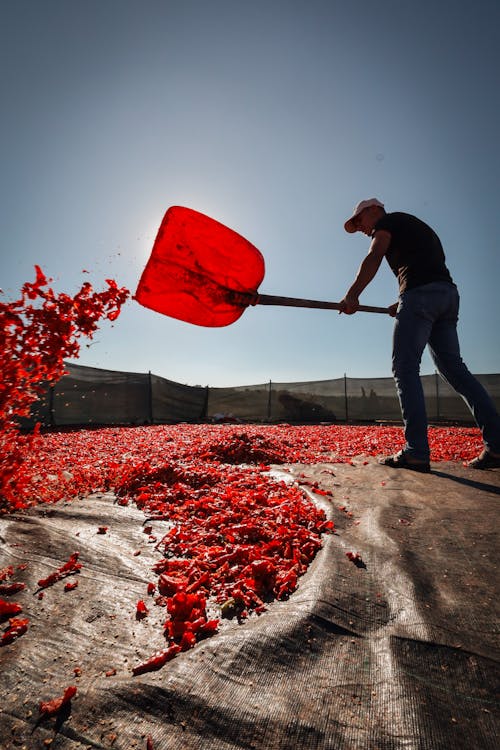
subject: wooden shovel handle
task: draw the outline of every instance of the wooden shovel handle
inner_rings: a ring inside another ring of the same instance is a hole
[[[341,310],[340,304],[335,302],[328,302],[305,299],[284,297],[269,295],[261,295],[257,294],[254,301],[249,302],[249,304],[275,305],[284,306],[326,309]],[[372,306],[359,305],[357,311],[376,313],[389,314],[388,308]]]

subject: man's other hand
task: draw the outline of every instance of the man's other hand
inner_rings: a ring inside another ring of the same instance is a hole
[[[391,305],[387,308],[388,312],[391,317],[395,317],[396,315],[399,303],[397,302]]]

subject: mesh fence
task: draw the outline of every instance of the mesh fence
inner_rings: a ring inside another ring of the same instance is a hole
[[[187,421],[197,422],[206,418],[207,392],[205,388],[182,385],[151,374],[121,372],[66,364],[67,374],[56,383],[32,409],[32,422],[38,421],[47,426],[59,426],[96,424],[103,425],[124,424],[131,425]]]
[[[209,388],[208,416],[213,418],[227,416],[245,420],[252,419],[268,421],[282,421],[312,423],[334,421],[400,421],[401,414],[393,378],[351,378],[346,376],[342,378],[322,381],[286,383],[275,383],[270,381],[266,384],[228,388]],[[464,401],[438,374],[421,376],[429,421],[457,421],[473,424],[474,420]],[[500,408],[500,374],[476,375],[489,392],[498,408]]]
[[[183,385],[149,373],[129,373],[67,364],[67,374],[35,404],[29,424],[38,421],[47,426],[134,424],[212,421],[249,421],[305,423],[364,421],[401,421],[400,409],[393,378],[341,378],[329,380],[287,383],[269,382],[262,384],[221,388],[213,388]],[[457,422],[473,424],[474,420],[465,403],[441,377],[436,374],[421,376],[429,420],[435,422]],[[500,374],[483,374],[475,376],[485,386],[500,411]]]

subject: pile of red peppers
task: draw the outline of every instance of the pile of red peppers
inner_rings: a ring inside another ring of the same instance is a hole
[[[39,436],[33,445],[18,446],[18,463],[15,483],[9,471],[9,491],[0,502],[0,512],[8,512],[41,503],[48,503],[108,490],[118,485],[130,469],[134,470],[141,466],[147,456],[151,466],[163,467],[172,462],[186,468],[196,464],[198,472],[219,464],[251,463],[264,465],[294,463],[352,463],[358,456],[373,457],[391,453],[401,448],[404,442],[401,428],[396,426],[350,425],[239,425],[180,424],[136,427],[114,427],[99,429],[53,431]],[[477,428],[430,427],[429,434],[432,461],[469,461],[482,450],[482,439]]]
[[[147,589],[156,605],[166,607],[167,616],[163,626],[168,648],[133,669],[135,674],[158,668],[176,655],[217,630],[219,619],[207,616],[207,599],[219,606],[220,616],[244,619],[252,612],[261,614],[269,601],[286,598],[296,589],[298,581],[321,546],[321,534],[333,531],[333,522],[326,519],[325,513],[309,500],[298,486],[274,479],[264,473],[261,467],[228,465],[203,459],[197,466],[194,462],[172,463],[159,467],[145,464],[126,472],[115,490],[121,503],[132,499],[147,515],[146,528],[150,534],[154,527],[167,529],[155,546],[163,555],[152,568],[158,576],[156,583],[150,582]],[[146,616],[147,609],[142,599],[137,606],[136,616]]]

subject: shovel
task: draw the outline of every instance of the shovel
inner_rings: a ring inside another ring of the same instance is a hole
[[[209,327],[220,327],[229,325],[239,319],[249,305],[271,305],[340,310],[340,303],[259,294],[257,290],[265,275],[265,263],[261,252],[245,238],[212,218],[186,207],[174,206],[167,210],[160,227],[149,259],[139,282],[135,298],[144,307],[189,323]],[[389,314],[387,308],[359,305],[358,311]]]

